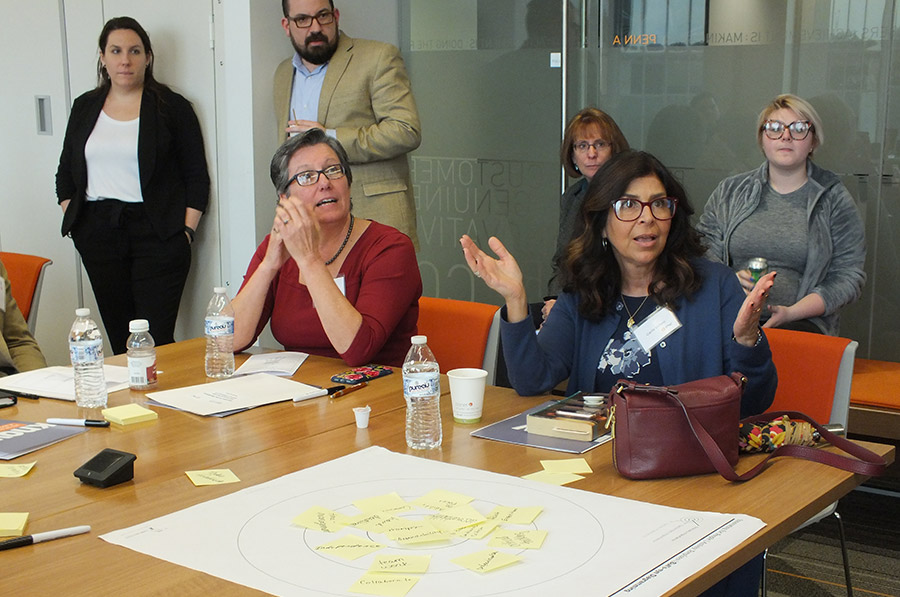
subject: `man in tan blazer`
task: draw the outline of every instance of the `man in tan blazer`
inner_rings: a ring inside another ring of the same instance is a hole
[[[46,367],[46,362],[34,338],[28,329],[27,324],[11,292],[10,284],[5,267],[0,262],[0,321],[0,377],[24,371]]]
[[[392,226],[408,235],[418,248],[415,203],[409,172],[407,153],[418,147],[421,141],[419,117],[404,64],[397,47],[381,42],[352,38],[339,30],[339,12],[330,0],[282,0],[284,17],[281,23],[295,50],[295,57],[281,62],[274,76],[274,103],[280,142],[284,141],[289,133],[299,133],[314,127],[322,129],[342,143],[352,164],[353,182],[351,193],[354,214]]]

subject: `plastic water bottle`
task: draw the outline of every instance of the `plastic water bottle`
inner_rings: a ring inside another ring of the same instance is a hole
[[[69,344],[70,358],[74,372],[74,377],[76,405],[83,408],[104,408],[107,404],[108,395],[103,366],[103,341],[101,333],[97,325],[90,317],[90,308],[80,308],[75,311],[76,317],[69,335]]]
[[[157,365],[155,343],[149,332],[149,322],[145,319],[136,319],[129,323],[130,334],[126,342],[127,356],[127,364],[129,372],[129,384],[131,389],[138,390],[146,390],[154,388],[157,382]]]
[[[442,441],[442,432],[440,406],[440,369],[434,355],[427,345],[427,337],[423,335],[412,336],[412,345],[405,358],[402,369],[404,396],[407,405],[406,434],[407,445],[413,449],[429,449],[439,447]]]
[[[231,376],[234,372],[233,338],[234,334],[234,312],[224,287],[215,287],[213,296],[208,305],[205,321],[205,333],[207,341],[205,362],[206,376],[212,378],[226,378]]]

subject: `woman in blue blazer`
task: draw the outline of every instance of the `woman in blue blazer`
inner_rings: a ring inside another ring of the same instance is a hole
[[[56,177],[57,196],[64,213],[61,232],[72,237],[90,279],[114,354],[124,352],[130,319],[147,318],[158,344],[173,342],[176,317],[191,260],[190,244],[208,202],[210,183],[200,125],[189,101],[153,78],[154,56],[148,34],[136,20],[126,16],[108,20],[99,36],[98,87],[78,97],[72,107]]]

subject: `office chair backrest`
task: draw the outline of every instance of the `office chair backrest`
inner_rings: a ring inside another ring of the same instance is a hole
[[[462,367],[484,368],[486,353],[496,359],[496,330],[493,335],[494,346],[492,350],[488,342],[495,314],[498,310],[498,306],[474,302],[430,297],[420,297],[419,305],[418,333],[427,336],[429,346],[436,356],[442,373]],[[491,369],[487,383],[492,383]]]
[[[36,323],[38,306],[45,268],[53,262],[49,259],[33,255],[5,252],[0,252],[0,258],[6,269],[10,282],[12,294],[18,305],[33,335]]]
[[[820,423],[842,423],[846,428],[849,405],[850,387],[857,342],[846,338],[827,336],[818,334],[773,328],[767,328],[765,332],[771,348],[778,375],[778,386],[773,404],[768,410],[792,410],[804,412]]]

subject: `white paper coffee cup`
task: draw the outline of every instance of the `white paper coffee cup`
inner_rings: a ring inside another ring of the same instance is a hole
[[[455,423],[470,424],[479,422],[482,416],[484,393],[487,374],[486,370],[474,368],[461,368],[448,371],[447,375],[449,379],[453,415]]]

